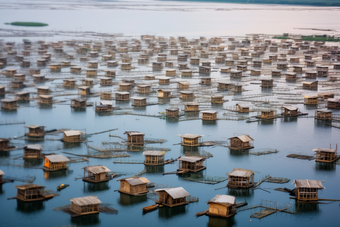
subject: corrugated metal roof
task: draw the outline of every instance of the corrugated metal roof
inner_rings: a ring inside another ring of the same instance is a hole
[[[100,204],[102,203],[98,198],[97,196],[87,196],[85,197],[81,197],[70,199],[70,201],[79,206],[92,205]]]
[[[90,87],[88,86],[79,86],[78,89],[83,90],[90,89]]]
[[[49,90],[49,87],[47,86],[41,86],[37,87],[37,89]]]
[[[92,165],[94,166],[89,166],[81,168],[83,169],[94,174],[106,173],[111,171],[111,170],[104,166],[100,165]]]
[[[201,111],[201,113],[207,113],[214,114],[218,112],[219,111],[209,110],[204,110],[206,111]]]
[[[146,98],[144,97],[133,97],[130,99],[137,100],[146,100]]]
[[[20,95],[29,94],[31,92],[27,91],[23,91],[15,93],[16,95]]]
[[[321,148],[317,148],[312,150],[314,152],[322,152],[333,153],[337,151],[336,149],[331,149]]]
[[[185,156],[183,157],[182,157],[178,159],[179,161],[194,162],[199,161],[204,159],[200,157],[189,156]]]
[[[51,95],[39,95],[39,97],[44,98],[53,98],[53,96]]]
[[[0,171],[0,175],[5,175],[5,174],[1,169]]]
[[[330,102],[340,102],[340,99],[338,98],[328,98],[327,101]]]
[[[299,107],[289,106],[282,106],[282,108],[286,109],[291,111],[299,109],[297,108]]]
[[[235,204],[235,200],[236,200],[234,196],[226,195],[216,195],[215,197],[207,202],[209,205],[209,203],[213,203],[230,204]]]
[[[237,138],[239,138],[242,142],[246,142],[253,141],[253,139],[248,135],[240,135],[242,136],[237,136]]]
[[[68,131],[64,131],[64,134],[67,136],[74,136],[82,134],[81,133],[81,131],[75,130],[70,130]]]
[[[293,184],[295,184],[295,187],[298,188],[313,188],[322,189],[326,188],[322,185],[321,181],[315,180],[310,180],[306,179],[308,180],[294,180]]]
[[[144,183],[150,183],[150,182],[147,178],[143,177],[140,177],[139,180],[140,180]]]
[[[45,156],[49,161],[53,163],[54,162],[69,162],[70,160],[66,157],[64,155],[58,154],[60,155],[49,155]]]
[[[126,179],[125,179],[129,184],[133,186],[137,185],[146,184],[138,178],[128,178]]]
[[[33,125],[29,125],[24,127],[31,128],[37,128],[44,127],[46,126]]]
[[[167,188],[154,190],[157,192],[164,191],[168,193],[173,199],[176,199],[186,197],[191,195],[182,187],[178,187],[176,188]]]
[[[143,152],[144,157],[145,155],[156,156],[163,156],[165,153],[165,151],[150,150],[148,150],[146,151]]]
[[[203,137],[201,135],[189,134],[186,134],[182,135],[178,135],[182,138],[193,138],[191,139],[195,138],[198,138]]]
[[[32,144],[24,146],[25,149],[42,150],[43,149],[42,145],[38,144]]]
[[[247,103],[237,103],[236,106],[238,106],[242,108],[250,108],[251,104]]]
[[[111,106],[113,105],[113,102],[109,101],[100,101],[101,106],[102,105],[106,105]]]
[[[0,101],[4,103],[13,102],[17,102],[17,100],[15,99],[3,99]]]
[[[42,186],[34,184],[27,184],[23,185],[18,185],[14,187],[21,190],[24,190],[32,188],[45,188],[45,186]]]
[[[246,177],[249,177],[253,174],[255,173],[251,170],[238,168],[234,168],[231,172],[228,173],[228,176]]]
[[[131,136],[134,135],[145,135],[145,134],[140,132],[134,131],[127,131],[123,133],[129,135]]]

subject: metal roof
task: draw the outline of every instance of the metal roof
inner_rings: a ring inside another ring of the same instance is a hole
[[[24,146],[24,149],[41,150],[43,149],[42,145],[38,144],[31,144],[29,145]]]
[[[338,98],[328,98],[327,101],[330,102],[340,102],[340,99]]]
[[[133,186],[137,185],[146,184],[138,178],[128,178],[126,179],[125,179],[129,184]]]
[[[46,126],[32,125],[28,125],[24,127],[29,128],[38,128],[43,127],[43,128]]]
[[[137,135],[144,135],[146,134],[136,131],[125,131],[124,134],[126,134],[130,136]]]
[[[236,200],[234,196],[226,195],[217,195],[206,203],[209,203],[207,204],[211,203],[228,204],[235,204],[235,200]]]
[[[34,184],[27,184],[23,185],[18,185],[14,187],[21,190],[24,190],[32,188],[45,188],[45,186],[42,186]]]
[[[190,138],[195,139],[193,138],[198,138],[203,137],[201,135],[189,134],[186,134],[182,135],[178,135],[182,138]]]
[[[143,155],[158,156],[163,156],[165,153],[165,151],[150,150],[147,150],[143,152]]]
[[[238,106],[242,108],[250,108],[251,104],[247,103],[237,103],[236,106]]]
[[[235,168],[230,172],[229,171],[228,176],[244,177],[249,177],[254,174],[254,171],[246,169],[236,168]]]
[[[94,166],[89,166],[81,168],[83,169],[94,174],[107,173],[111,171],[111,170],[104,166],[100,165],[92,165]]]
[[[130,99],[137,100],[146,100],[146,98],[144,97],[133,97]]]
[[[81,134],[81,131],[75,130],[71,130],[67,131],[64,131],[64,134],[67,136],[76,136]]]
[[[70,199],[70,201],[79,206],[92,205],[100,204],[102,203],[98,198],[97,196],[87,196],[85,197],[81,197]]]
[[[294,180],[293,184],[294,184],[296,188],[311,188],[324,189],[326,188],[322,185],[321,181],[315,180],[310,180],[306,179],[308,180]]]
[[[37,89],[49,90],[49,87],[47,86],[41,86],[37,87]]]
[[[102,105],[106,105],[111,106],[113,105],[113,102],[111,101],[100,101],[101,106]]]
[[[205,111],[201,111],[201,113],[207,113],[214,114],[218,112],[219,111],[209,110],[203,110]]]
[[[150,182],[147,178],[143,177],[140,177],[139,180],[140,180],[144,183],[150,183]]]
[[[40,98],[53,98],[53,96],[51,95],[39,95]]]
[[[157,192],[164,191],[168,193],[173,199],[176,199],[186,197],[191,195],[182,187],[178,187],[176,188],[167,188],[154,190]]]
[[[79,86],[78,89],[83,90],[90,89],[90,87],[88,86]]]
[[[48,155],[44,157],[47,158],[50,162],[54,163],[52,162],[69,162],[70,160],[66,157],[64,155],[58,154],[60,155]]]
[[[191,162],[193,163],[197,161],[204,160],[202,157],[189,156],[185,156],[180,158],[177,160],[182,161]]]
[[[299,109],[297,108],[299,107],[289,106],[282,106],[282,108],[286,109],[291,111]]]
[[[29,94],[31,92],[27,91],[23,91],[15,93],[16,95],[20,95]]]
[[[332,149],[322,148],[318,148],[311,150],[314,152],[320,152],[333,153],[337,151],[336,149]]]
[[[17,100],[15,99],[3,99],[0,101],[4,103],[13,102],[17,102]]]
[[[2,175],[6,175],[5,174],[1,169],[0,171],[0,176]]]
[[[45,75],[39,74],[35,74],[32,76],[38,78],[41,77],[45,77]]]
[[[236,138],[240,139],[242,142],[249,142],[254,140],[248,135],[240,135],[242,136],[238,136],[229,138],[229,139]]]
[[[193,94],[193,92],[191,91],[180,91],[181,94]]]

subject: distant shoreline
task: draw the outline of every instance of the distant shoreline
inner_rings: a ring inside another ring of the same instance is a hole
[[[310,6],[331,7],[340,7],[340,1],[334,0],[159,0],[162,1],[168,1],[189,2],[199,2],[210,3],[208,2],[217,3],[227,3],[242,4],[249,5],[247,4],[266,5],[281,5]]]

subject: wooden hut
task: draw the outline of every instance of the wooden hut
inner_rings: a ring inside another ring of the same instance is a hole
[[[31,125],[27,125],[29,126],[25,126],[25,136],[34,137],[44,137],[45,135],[45,126]],[[26,132],[26,127],[28,130],[27,134]]]
[[[324,187],[321,182],[322,181],[314,180],[310,180],[306,179],[308,180],[294,180],[295,190],[296,199],[299,201],[305,202],[312,201],[317,201],[318,199],[318,190],[320,189],[324,189]]]
[[[44,104],[49,105],[53,104],[53,96],[49,95],[39,95],[38,100],[38,104]]]
[[[191,147],[196,146],[200,146],[201,143],[201,139],[199,139],[203,136],[199,135],[189,134],[185,134],[183,135],[179,135],[182,139],[181,145],[184,146],[189,146]]]
[[[322,93],[318,93],[317,95],[319,98],[326,99],[334,98],[334,93],[332,92],[320,92]]]
[[[226,90],[233,88],[233,84],[229,82],[218,82],[218,84],[217,89],[221,91]]]
[[[32,144],[24,146],[23,151],[24,149],[23,159],[38,159],[43,158],[42,153],[42,149],[43,149],[41,145],[39,144]]]
[[[90,91],[91,88],[88,86],[79,86],[78,89],[79,92],[80,90],[80,95],[83,96],[90,95],[91,92]]]
[[[129,101],[130,99],[130,93],[128,92],[116,92],[115,95],[115,100],[118,101]]]
[[[315,81],[311,82],[303,82],[302,85],[303,85],[303,89],[310,90],[318,90],[318,81]]]
[[[3,86],[0,86],[0,96],[1,96],[5,95],[6,91],[5,88],[7,87]]]
[[[298,107],[288,106],[282,106],[282,109],[284,109],[284,113],[283,111],[282,115],[290,117],[294,117],[298,116],[298,112],[299,108]]]
[[[11,77],[15,74],[17,73],[17,69],[11,68],[7,68],[9,69],[5,69],[5,76],[7,77]]]
[[[141,94],[149,94],[150,92],[150,90],[151,86],[146,84],[139,84],[141,85],[137,85],[137,92]]]
[[[20,81],[25,81],[25,74],[19,73],[17,73],[13,75],[13,79]]]
[[[3,180],[3,175],[5,175],[5,174],[1,169],[0,171],[0,185],[4,183]]]
[[[221,67],[220,70],[221,73],[230,73],[231,72],[231,68],[229,67]]]
[[[204,158],[200,157],[189,156],[185,156],[178,159],[179,163],[179,167],[178,171],[193,172],[197,172],[206,169],[206,168],[203,164],[205,160]]]
[[[175,187],[177,188],[170,188],[158,189],[154,191],[157,192],[158,192],[158,199],[157,203],[166,206],[171,207],[183,205],[186,205],[190,202],[186,201],[186,197],[190,196],[190,195],[184,188],[180,187]]]
[[[95,108],[95,112],[109,112],[113,111],[113,103],[110,101],[100,101],[100,105],[96,105]]]
[[[76,130],[67,130],[69,131],[64,131],[63,134],[63,141],[66,142],[70,142],[74,143],[81,142],[81,133],[83,132]]]
[[[212,96],[211,97],[211,103],[216,104],[222,104],[224,102],[223,98],[225,97],[222,95],[214,95]]]
[[[207,202],[208,205],[209,203],[209,208],[207,213],[206,214],[206,215],[216,217],[228,218],[234,216],[236,213],[236,205],[235,200],[236,200],[234,196],[226,195],[216,195],[215,197]]]
[[[61,64],[50,64],[50,71],[53,72],[60,72],[61,70]]]
[[[309,96],[305,95],[304,98],[304,104],[307,105],[318,105],[318,96]]]
[[[305,77],[309,79],[316,79],[317,75],[317,71],[306,71],[305,73]]]
[[[206,74],[211,73],[211,67],[209,66],[199,66],[199,73],[201,73]]]
[[[184,106],[184,111],[189,112],[194,112],[199,111],[199,103],[193,102],[189,102],[191,103],[185,103]]]
[[[272,110],[262,110],[261,113],[260,118],[263,119],[273,119],[274,117],[274,111]]]
[[[166,69],[165,74],[167,76],[176,76],[176,69]]]
[[[1,102],[1,108],[3,109],[12,110],[16,110],[19,106],[17,104],[17,100],[15,99],[2,99]]]
[[[331,163],[336,161],[337,159],[337,147],[336,145],[336,149],[331,149],[331,146],[329,149],[325,148],[319,148],[313,149],[313,152],[316,152],[316,162],[320,162]]]
[[[71,66],[70,69],[70,73],[79,74],[81,73],[81,67],[79,66]]]
[[[338,98],[328,98],[327,101],[327,108],[332,109],[340,109],[340,99]]]
[[[86,99],[82,99],[78,98],[79,99],[71,99],[71,107],[74,108],[86,108],[87,106],[87,104]]]
[[[189,89],[190,87],[190,83],[188,82],[177,82],[177,89],[183,90],[184,89]]]
[[[9,143],[9,139],[0,138],[0,151],[8,151],[10,148]]]
[[[132,84],[130,83],[119,83],[118,88],[119,91],[130,91],[132,88]]]
[[[33,74],[35,75],[32,75],[34,82],[42,82],[46,80],[45,77],[45,75],[37,74]]]
[[[12,80],[10,86],[13,88],[23,88],[24,86],[23,81],[19,80]]]
[[[88,68],[98,68],[98,62],[96,61],[89,61],[88,64]]]
[[[171,90],[169,90],[159,89],[158,92],[158,98],[171,98]]]
[[[44,186],[42,186],[34,184],[28,184],[24,185],[18,185],[14,187],[17,188],[17,192],[16,199],[26,202],[30,202],[44,200],[46,199],[44,195]]]
[[[153,62],[152,65],[152,70],[155,71],[161,71],[163,68],[163,63],[161,62]]]
[[[30,92],[26,91],[23,91],[15,93],[15,96],[18,101],[29,101],[30,99]]]
[[[159,84],[162,85],[169,85],[170,83],[170,78],[165,76],[164,77],[160,77],[158,78],[159,80]]]
[[[107,67],[115,67],[119,65],[118,62],[119,61],[107,61]],[[130,67],[131,69],[131,65],[130,63]]]
[[[166,111],[166,117],[179,117],[179,108],[175,107],[169,107],[171,108],[167,108]]]
[[[193,65],[199,65],[200,61],[200,58],[194,57],[192,58],[190,58],[190,64]]]
[[[89,77],[96,77],[97,75],[97,69],[95,69],[87,68],[86,71],[86,76]]]
[[[285,75],[286,82],[287,81],[293,81],[297,80],[297,76],[296,73],[287,72]]]
[[[261,82],[261,87],[264,88],[272,88],[273,86],[273,79],[262,79]]]
[[[48,61],[49,60],[45,59],[41,58],[42,59],[37,59],[37,66],[46,66]],[[52,70],[51,68],[51,71],[54,70],[54,66]]]
[[[209,77],[205,78],[201,78],[201,80],[199,84],[202,85],[211,85],[211,78]]]
[[[126,131],[123,133],[127,135],[127,141],[128,145],[139,146],[144,146],[144,135],[146,134],[136,131]]]
[[[230,188],[249,188],[253,186],[254,186],[254,171],[246,169],[235,168],[230,172],[228,174],[228,182],[227,187]]]
[[[230,73],[230,78],[233,78],[238,79],[242,78],[242,71],[238,70],[231,70]]]
[[[94,80],[90,78],[84,78],[86,79],[82,79],[82,86],[91,87],[94,85]],[[86,95],[85,93],[84,95]]]
[[[332,111],[330,110],[316,110],[315,113],[315,119],[322,120],[332,120]]]
[[[165,151],[149,150],[147,150],[143,152],[143,154],[145,157],[144,165],[163,165],[165,161],[164,159]]]
[[[218,111],[208,110],[204,110],[206,111],[201,111],[202,115],[202,120],[217,120],[217,117]]]
[[[116,70],[104,70],[106,78],[107,77],[115,77],[116,75]]]
[[[252,138],[248,135],[240,135],[242,136],[237,136],[229,138],[230,142],[229,145],[229,149],[234,150],[241,150],[250,149],[254,148],[253,143],[254,139]]]
[[[72,78],[71,79],[67,79],[63,80],[63,86],[68,88],[72,88],[75,87],[76,83],[76,80]]]
[[[145,75],[144,78],[144,80],[155,80],[155,76],[153,75]]]
[[[99,206],[102,202],[99,200],[97,196],[88,196],[84,197],[81,197],[70,199],[71,202],[70,209],[71,212],[75,213],[75,214],[71,216],[80,216],[84,215],[95,214],[99,213]]]
[[[43,170],[49,172],[63,170],[67,170],[68,168],[66,164],[66,163],[70,161],[68,158],[63,155],[59,154],[60,155],[49,155],[45,156]]]
[[[100,85],[103,86],[112,86],[113,85],[112,78],[108,77],[101,77],[100,80]]]
[[[110,180],[112,178],[107,174],[112,171],[111,170],[104,166],[100,165],[94,165],[92,166],[88,166],[81,168],[84,169],[84,176],[82,179],[82,180],[87,182],[94,183],[106,182]]]
[[[132,97],[133,103],[132,105],[135,106],[147,106],[147,99],[144,97]]]
[[[236,106],[236,111],[242,113],[249,113],[250,111],[250,104],[246,103],[237,103]]]
[[[130,177],[132,178],[127,178],[116,180],[119,181],[120,181],[120,189],[118,190],[119,192],[131,195],[137,196],[145,194],[148,192],[146,185],[151,182],[146,178],[144,177]]]
[[[41,86],[37,87],[37,93],[41,95],[43,95],[51,93],[50,88],[47,86]]]
[[[190,100],[194,99],[195,95],[194,97],[194,92],[190,91],[180,91],[180,99],[186,100]]]
[[[277,65],[277,69],[281,70],[285,70],[289,67],[288,66],[287,62],[278,62]]]
[[[110,91],[101,91],[100,95],[100,99],[103,100],[112,100],[112,92]]]
[[[328,75],[328,66],[317,66],[316,69],[318,77],[327,77]]]
[[[193,71],[191,70],[182,70],[181,72],[181,76],[184,77],[191,77],[193,73]]]

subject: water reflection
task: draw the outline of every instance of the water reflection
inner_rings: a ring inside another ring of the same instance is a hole
[[[159,173],[163,173],[164,171],[164,165],[155,166],[151,165],[146,165],[145,167],[146,173],[153,174]]]
[[[42,165],[43,161],[43,159],[24,159],[24,165],[25,167],[36,166]]]
[[[145,202],[147,199],[146,195],[138,196],[134,196],[122,193],[120,193],[120,197],[118,201],[119,204],[123,206],[127,206],[140,203],[143,202]]]
[[[164,105],[170,103],[170,100],[172,99],[168,98],[158,98],[158,104],[160,105]]]
[[[266,119],[264,120],[263,118],[262,120],[258,122],[258,124],[263,125],[270,125],[274,124],[274,119]]]
[[[230,151],[230,155],[235,156],[244,156],[249,155],[249,150],[237,150],[229,149]]]
[[[250,189],[240,189],[228,188],[228,193],[226,194],[231,195],[237,197],[249,197],[249,198],[254,196],[254,189],[248,188]]]
[[[181,146],[181,150],[183,155],[187,155],[187,154],[199,156],[200,154],[200,149],[199,147],[195,147]]]
[[[3,184],[0,184],[0,194],[3,194],[4,192],[3,188]]]
[[[330,163],[316,162],[315,164],[315,168],[316,170],[325,171],[335,171],[336,169],[336,164],[334,163]]]
[[[44,177],[46,180],[51,179],[59,178],[67,176],[67,175],[72,173],[74,171],[72,170],[60,170],[58,171],[51,172],[45,171],[44,172]]]
[[[74,112],[86,112],[86,109],[88,108],[71,108],[71,111]]]
[[[186,213],[186,205],[179,205],[181,206],[173,207],[163,207],[158,209],[158,214],[160,218],[163,218],[168,219],[174,217],[172,216],[183,215]]]
[[[331,120],[317,120],[316,118],[315,122],[315,126],[322,128],[331,128],[329,125],[331,124]]]
[[[44,201],[26,202],[19,200],[17,200],[17,210],[23,213],[30,213],[39,211],[43,211],[45,209],[44,205]]]
[[[187,118],[198,118],[199,116],[199,112],[197,111],[195,112],[186,112],[185,114]]]
[[[212,227],[219,227],[223,226],[224,227],[230,227],[236,224],[236,222],[234,218],[234,215],[233,217],[227,218],[211,217],[209,217],[209,220],[207,226]]]
[[[166,123],[178,123],[179,122],[179,118],[170,117],[166,117]]]
[[[297,122],[298,117],[293,117],[285,116],[283,119],[284,122]]]
[[[202,124],[205,125],[216,125],[216,122],[218,121],[214,120],[202,120]]]
[[[92,215],[87,215],[81,216],[74,218],[71,219],[71,223],[77,226],[89,226],[98,225],[100,223],[99,214],[90,214]]]
[[[0,158],[6,158],[10,156],[10,152],[8,151],[0,151]]]
[[[315,213],[313,212],[318,213],[319,211],[319,205],[316,203],[300,203],[296,202],[295,204],[295,208],[297,213],[306,213],[308,212]]]
[[[80,142],[76,143],[74,143],[70,142],[72,143],[66,142],[63,143],[63,148],[66,149],[78,147],[81,147],[82,144]]]
[[[42,109],[49,109],[53,108],[53,105],[51,104],[39,104],[39,108]]]
[[[110,189],[109,182],[93,183],[84,182],[84,192],[91,192],[102,191]]]

